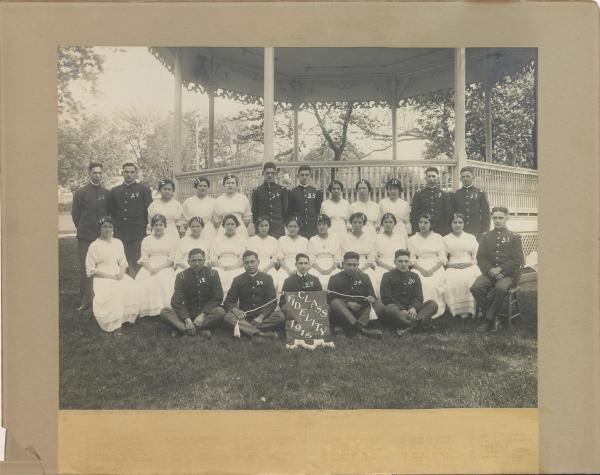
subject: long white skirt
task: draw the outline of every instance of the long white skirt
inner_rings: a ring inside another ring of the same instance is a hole
[[[140,288],[141,297],[140,302],[140,317],[159,315],[161,310],[166,307],[170,306],[170,302],[174,292],[175,272],[173,267],[164,269],[152,276],[143,266],[136,276],[136,281]]]
[[[446,283],[446,274],[444,268],[440,267],[431,277],[425,277],[417,270],[413,268],[413,272],[417,273],[421,279],[424,301],[430,300],[434,300],[438,306],[437,313],[431,317],[436,318],[444,314],[446,307],[444,296],[444,292]],[[420,260],[419,264],[425,268],[429,268],[433,266],[437,260],[436,258],[431,259],[428,258]]]
[[[464,269],[456,269],[452,268],[446,269],[445,301],[452,315],[467,314],[475,314],[475,301],[470,291],[471,287],[477,278],[481,273],[478,265],[473,265]]]
[[[111,332],[121,327],[123,323],[127,322],[134,323],[139,313],[139,301],[140,297],[138,287],[135,281],[126,274],[122,280],[115,280],[104,278],[94,277],[93,282],[94,297],[93,300],[93,313],[101,329],[107,332]]]

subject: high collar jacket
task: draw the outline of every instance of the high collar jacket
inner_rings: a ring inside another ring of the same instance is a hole
[[[223,291],[218,272],[216,270],[203,267],[199,270],[189,268],[176,275],[174,293],[171,300],[171,306],[182,321],[188,318],[194,319],[200,313],[207,313],[213,310],[220,305],[223,299]]]
[[[360,271],[353,276],[349,275],[343,271],[331,276],[328,285],[328,291],[333,292],[328,294],[327,299],[329,304],[334,299],[338,298],[347,301],[353,301],[361,304],[365,303],[365,299],[357,297],[371,296],[375,298],[374,288],[368,275]],[[356,298],[342,296],[337,294],[356,296]]]
[[[316,227],[316,218],[320,213],[321,205],[323,201],[323,192],[310,185],[304,187],[299,185],[289,192],[289,198],[288,217],[297,216],[300,222],[300,235],[309,238],[317,234]]]
[[[89,183],[74,192],[71,215],[74,223],[77,229],[77,239],[89,241],[94,241],[99,235],[99,223],[100,219],[108,214],[109,190],[99,185],[95,185]]]
[[[423,213],[427,213],[431,215],[431,225],[432,231],[443,236],[450,232],[450,223],[452,215],[452,207],[450,195],[442,190],[439,186],[433,187],[427,186],[417,192],[412,199],[410,217],[413,232],[418,232],[418,216]]]
[[[282,291],[283,293],[287,292],[310,291],[322,291],[322,286],[320,280],[315,276],[308,273],[301,277],[298,273],[294,273],[286,278],[283,284]],[[285,304],[285,295],[282,295],[280,299],[280,308]]]
[[[228,312],[236,307],[243,311],[248,313],[248,319],[252,319],[263,313],[266,317],[277,307],[276,292],[272,277],[266,273],[258,272],[253,276],[245,272],[235,277],[225,299],[224,304],[225,310]],[[264,305],[264,307],[258,308]]]
[[[288,203],[288,191],[280,185],[276,183],[264,183],[253,190],[251,199],[252,203],[252,214],[255,225],[258,224],[258,219],[265,217],[270,218],[271,224],[269,234],[277,238],[285,234],[284,226],[284,222],[287,217]]]
[[[152,201],[152,194],[149,188],[137,182],[134,182],[128,185],[124,183],[111,189],[109,197],[109,211],[115,222],[115,237],[123,241],[133,241],[143,239],[146,235],[146,231],[148,220],[148,208]]]
[[[452,194],[452,203],[453,213],[459,213],[465,215],[464,231],[471,234],[478,236],[490,230],[490,210],[486,193],[473,186],[467,188],[463,187]]]
[[[504,275],[509,276],[515,276],[519,273],[524,261],[521,236],[505,228],[492,230],[486,233],[481,237],[477,254],[477,262],[480,269],[483,274],[487,274],[491,268],[500,267]]]
[[[422,286],[419,275],[411,271],[402,272],[397,269],[393,269],[383,275],[381,283],[381,299],[384,305],[392,304],[399,305],[403,310],[407,310],[412,307],[416,309],[423,303],[423,299]]]

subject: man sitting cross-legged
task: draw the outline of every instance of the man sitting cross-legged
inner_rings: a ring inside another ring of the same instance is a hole
[[[258,270],[258,257],[255,252],[247,250],[242,255],[245,272],[235,277],[224,301],[224,306],[226,311],[225,322],[233,328],[238,323],[240,333],[252,337],[264,337],[277,338],[277,334],[273,330],[284,326],[285,320],[283,312],[275,310],[277,303],[276,290],[271,276]]]
[[[401,336],[432,317],[437,311],[437,305],[435,301],[431,300],[424,302],[421,283],[419,275],[409,270],[410,251],[400,249],[395,252],[395,264],[396,268],[384,274],[381,283],[381,299],[385,307],[378,315],[382,322],[395,328],[397,335]]]
[[[372,283],[368,275],[358,270],[360,256],[355,251],[345,252],[343,259],[343,271],[331,277],[328,284],[328,294],[327,298],[330,309],[329,313],[332,326],[340,325],[352,331],[356,331],[366,336],[374,338],[381,338],[383,333],[379,330],[371,330],[366,328],[369,322],[371,305],[378,315],[383,309],[383,304],[376,299]]]
[[[300,253],[296,255],[295,262],[296,272],[286,278],[283,284],[279,305],[287,320],[293,319],[293,317],[289,315],[289,310],[286,303],[285,292],[312,291],[322,291],[322,287],[319,278],[307,272],[309,271],[311,264],[308,254]]]
[[[204,335],[209,336],[211,328],[222,322],[226,312],[220,305],[223,299],[223,292],[219,276],[215,270],[205,267],[205,252],[197,247],[189,251],[188,258],[189,268],[183,271],[176,276],[174,293],[171,299],[171,307],[163,308],[159,317],[166,323],[177,330],[181,334],[195,335],[197,330],[202,331]]]

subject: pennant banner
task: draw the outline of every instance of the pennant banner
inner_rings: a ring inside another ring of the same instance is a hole
[[[329,347],[334,347],[329,326],[328,309],[325,291],[298,291],[298,292],[285,292],[287,312],[287,316],[293,316],[293,320],[286,321],[286,348],[293,349],[300,347],[310,349],[314,349],[320,346]]]

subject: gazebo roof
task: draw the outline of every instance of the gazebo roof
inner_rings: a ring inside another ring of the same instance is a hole
[[[397,100],[454,88],[454,50],[450,48],[384,48],[380,47],[320,48],[285,48],[275,47],[275,101],[282,103],[297,103],[301,105],[312,102],[331,103],[351,101],[386,106],[393,102],[394,95]],[[182,51],[182,77],[184,85],[191,90],[205,91],[209,88],[214,90],[217,95],[248,103],[261,103],[263,93],[263,48],[227,47],[156,47],[149,50],[172,72],[177,49]],[[467,48],[466,53],[466,83],[470,84],[482,81],[487,77],[492,81],[520,69],[534,60],[537,53],[535,48]]]

